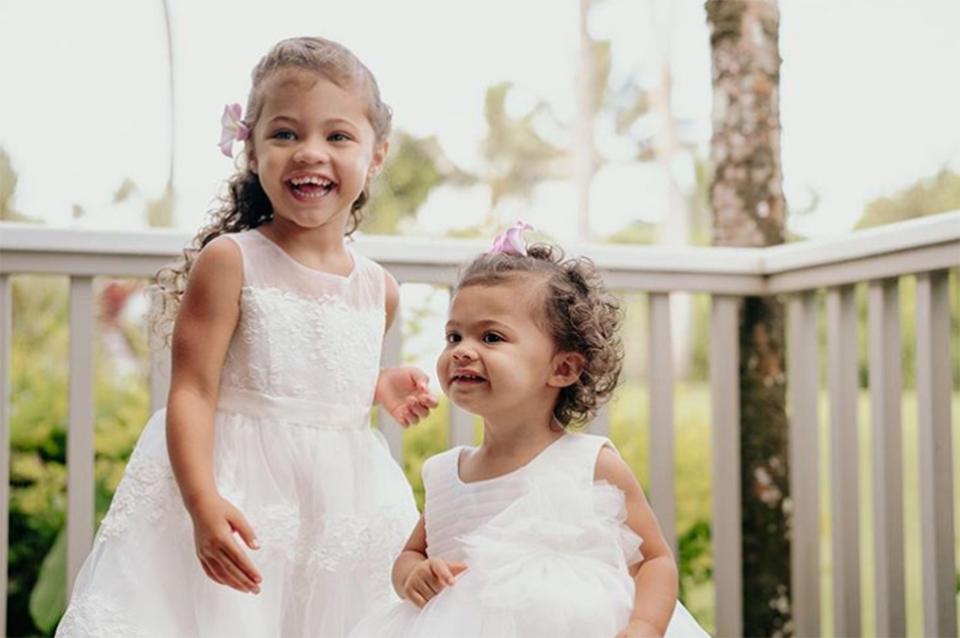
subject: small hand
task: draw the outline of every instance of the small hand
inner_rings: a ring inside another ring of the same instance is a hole
[[[193,518],[195,543],[198,558],[205,573],[214,581],[242,592],[259,593],[260,574],[234,537],[234,533],[238,533],[250,549],[260,549],[254,533],[242,513],[228,501],[219,496],[215,496],[196,506],[190,513]]]
[[[457,562],[449,562],[441,558],[427,558],[417,565],[410,573],[403,584],[402,591],[403,596],[415,604],[418,608],[422,608],[431,599],[446,587],[454,585],[456,576],[461,573],[468,567],[464,564]]]
[[[429,413],[431,409],[437,406],[437,400],[430,392],[427,384],[428,379],[425,373],[414,367],[394,367],[381,370],[375,393],[375,401],[384,407],[401,426],[408,427],[417,423]]]
[[[662,634],[648,621],[640,619],[631,619],[626,627],[617,634],[615,638],[662,638]]]

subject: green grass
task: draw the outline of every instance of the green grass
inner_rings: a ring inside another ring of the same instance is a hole
[[[677,386],[674,405],[676,426],[675,453],[678,538],[700,520],[711,519],[710,387],[704,383],[682,383]],[[908,636],[922,636],[922,604],[917,453],[916,398],[912,390],[903,393],[903,446],[905,574],[906,582]],[[863,636],[876,635],[872,514],[872,481],[869,394],[862,390],[858,407],[860,443],[859,474],[860,483],[861,597]],[[621,388],[611,410],[611,438],[646,489],[648,485],[649,445],[648,399],[645,387],[638,383],[628,383]],[[820,400],[819,469],[821,512],[821,616],[823,636],[832,636],[832,559],[830,547],[831,524],[830,507],[828,399],[824,392]],[[422,507],[423,494],[420,469],[425,458],[447,447],[446,423],[448,411],[446,402],[442,401],[440,406],[426,421],[404,434],[405,469]],[[714,585],[711,579],[688,577],[684,583],[684,603],[708,631],[714,631]],[[960,494],[960,393],[953,394],[954,501]],[[960,531],[960,508],[956,508],[957,528]],[[702,558],[709,566],[713,559],[709,555]],[[958,561],[960,565],[960,547],[958,543]]]

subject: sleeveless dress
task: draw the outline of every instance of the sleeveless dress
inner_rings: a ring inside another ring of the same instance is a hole
[[[391,568],[418,516],[411,488],[389,453],[384,438],[368,424],[378,371],[385,323],[385,285],[383,269],[372,261],[352,252],[354,268],[345,278],[301,265],[257,230],[222,236],[215,241],[235,241],[243,256],[243,276],[239,321],[226,353],[214,423],[214,472],[219,493],[246,515],[262,548],[246,551],[263,576],[258,596],[239,592],[209,580],[196,557],[192,525],[172,475],[165,439],[165,409],[154,414],[142,433],[76,583],[70,604],[56,636],[192,637],[332,637],[345,636],[375,600],[396,597],[390,585]]]
[[[420,610],[408,600],[383,604],[360,622],[350,638],[515,638],[564,638],[613,637],[627,625],[634,603],[635,585],[628,568],[641,560],[642,539],[627,526],[624,492],[607,482],[594,482],[596,459],[602,446],[614,447],[607,438],[567,432],[526,465],[501,477],[467,483],[461,481],[458,468],[462,445],[430,458],[422,467],[426,496],[424,514],[428,555],[467,564],[453,586],[444,589]],[[708,636],[678,601],[665,636],[673,638]]]

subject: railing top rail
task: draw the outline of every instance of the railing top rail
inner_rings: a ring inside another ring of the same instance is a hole
[[[768,276],[794,270],[834,264],[880,255],[960,241],[960,210],[938,214],[857,231],[843,236],[810,240],[765,248],[763,255],[763,273]]]
[[[672,273],[681,275],[738,276],[757,279],[758,288],[767,276],[944,244],[960,242],[960,210],[856,232],[841,237],[811,240],[767,248],[753,248],[588,244],[568,245],[568,255],[589,255],[600,268],[615,272]],[[0,222],[0,273],[18,271],[16,267],[4,263],[4,255],[56,256],[60,255],[152,258],[161,260],[175,258],[192,238],[192,234],[169,230],[115,231],[49,227],[20,223]],[[459,266],[487,248],[487,241],[371,235],[358,237],[355,244],[359,252],[384,263],[405,266]]]

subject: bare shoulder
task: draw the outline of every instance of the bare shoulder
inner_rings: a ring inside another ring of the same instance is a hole
[[[594,475],[595,481],[605,481],[617,486],[629,495],[641,489],[639,484],[632,470],[618,453],[608,445],[604,445],[598,453]]]
[[[198,318],[207,319],[212,314],[219,314],[238,305],[243,279],[243,262],[240,250],[236,243],[228,239],[218,238],[203,248],[191,268],[180,312],[184,318]]]
[[[191,269],[188,285],[192,287],[213,285],[217,288],[236,288],[237,292],[242,284],[243,268],[242,254],[238,245],[233,241],[224,237],[220,237],[210,243],[201,250]]]

